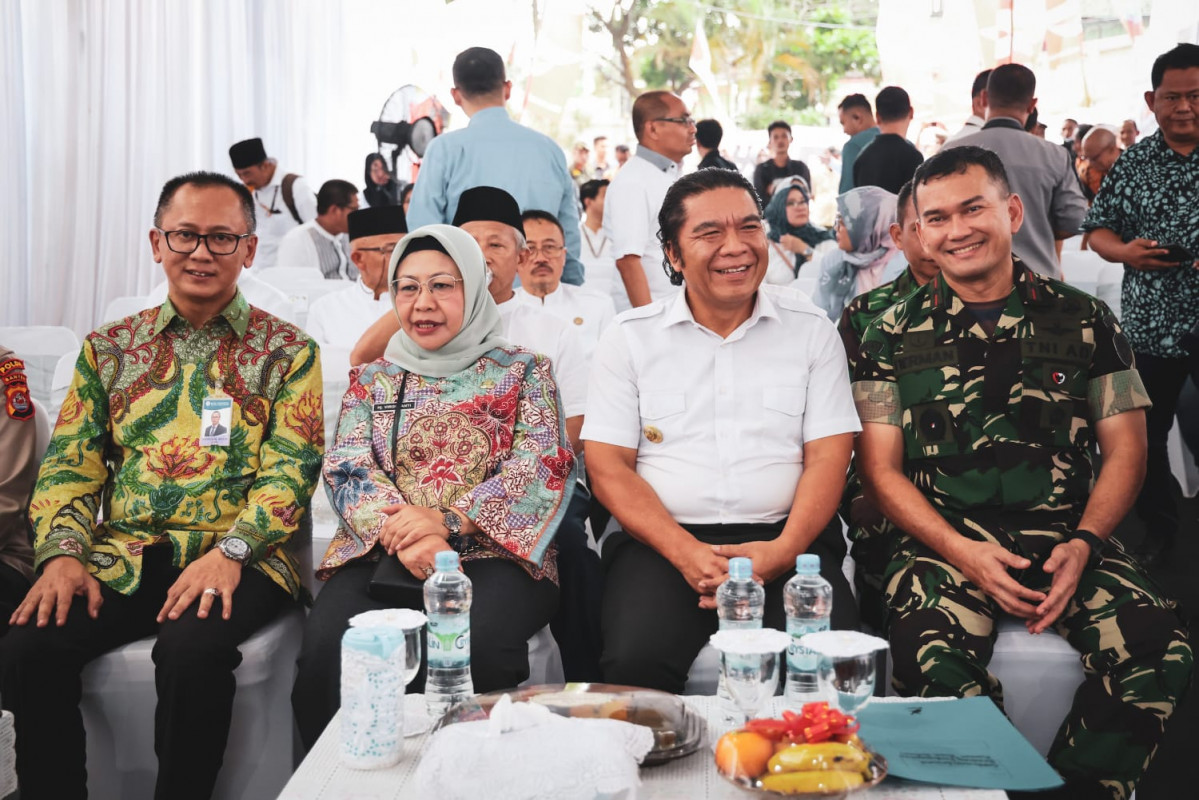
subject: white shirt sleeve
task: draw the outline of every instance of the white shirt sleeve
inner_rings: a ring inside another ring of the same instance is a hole
[[[313,242],[308,228],[301,226],[289,230],[280,240],[276,255],[274,266],[283,267],[291,267],[320,268],[319,255]]]
[[[559,357],[555,359],[553,366],[566,418],[584,415],[586,411],[588,398],[587,367],[584,344],[580,335],[572,328],[563,325],[559,342]]]
[[[862,431],[852,396],[844,347],[834,326],[828,319],[815,318],[819,324],[814,326],[808,351],[813,357],[810,364],[803,424],[803,441],[807,442],[841,433]]]
[[[296,210],[303,222],[313,221],[317,215],[317,204],[315,194],[303,176],[298,176],[292,187]]]
[[[609,187],[605,202],[603,229],[611,244],[611,256],[617,260],[628,255],[643,256],[650,233],[650,214],[646,193],[637,182],[631,180],[623,183],[615,183]]]
[[[604,333],[594,353],[588,389],[588,409],[581,435],[583,439],[634,449],[638,448],[640,441],[640,426],[639,397],[636,375],[625,332],[621,325],[612,325]]]

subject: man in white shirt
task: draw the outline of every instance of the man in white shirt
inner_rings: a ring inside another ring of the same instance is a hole
[[[351,251],[350,256],[359,276],[355,283],[341,290],[318,298],[309,307],[306,331],[323,346],[328,345],[349,351],[366,331],[373,321],[393,311],[387,284],[387,276],[390,257],[396,245],[407,231],[404,214],[400,206],[380,206],[355,211],[347,216],[347,225]]]
[[[483,186],[467,190],[461,196],[453,224],[471,234],[482,249],[491,278],[488,289],[499,308],[504,325],[504,335],[510,342],[550,356],[565,411],[567,431],[575,452],[581,452],[579,433],[582,427],[587,387],[587,356],[583,353],[582,338],[571,325],[517,295],[513,282],[531,258],[517,200],[501,189]],[[560,594],[559,608],[550,626],[560,650],[567,682],[600,681],[599,664],[600,649],[599,612],[603,586],[602,571],[597,554],[587,546],[585,523],[591,497],[584,484],[579,483],[557,534]]]
[[[279,242],[288,231],[314,218],[317,212],[315,195],[302,176],[278,170],[276,158],[268,158],[261,138],[253,138],[235,143],[228,149],[232,164],[238,177],[252,193],[256,205],[258,245],[255,264],[260,270],[274,266]]]
[[[357,280],[358,274],[350,259],[349,246],[346,234],[348,229],[347,216],[360,208],[357,188],[347,181],[334,179],[324,183],[317,195],[317,214],[316,218],[288,231],[280,241],[274,266],[309,268],[317,270],[327,279]]]
[[[739,172],[702,169],[675,182],[661,204],[662,240],[671,268],[683,277],[683,293],[622,314],[602,337],[592,368],[589,409],[583,433],[592,487],[622,528],[604,541],[605,589],[601,615],[604,647],[601,663],[605,681],[682,692],[694,658],[718,627],[714,594],[728,575],[728,558],[749,556],[766,589],[765,626],[784,629],[782,589],[802,552],[820,555],[822,575],[834,585],[833,628],[857,627],[856,605],[840,567],[846,550],[834,513],[844,484],[854,436],[860,427],[851,396],[843,348],[831,323],[813,303],[790,289],[762,284],[768,265],[767,242],[760,208],[753,187]]]
[[[985,69],[977,74],[972,85],[971,96],[972,113],[965,122],[962,128],[949,137],[946,141],[949,142],[980,131],[985,123],[986,105],[985,92],[991,69]]]
[[[587,288],[572,286],[561,281],[566,255],[563,227],[549,211],[527,210],[521,215],[527,242],[527,255],[518,266],[521,285],[516,291],[518,299],[544,311],[575,327],[583,342],[585,354],[588,362],[602,332],[615,317],[615,309],[611,298]]]
[[[579,189],[579,200],[583,210],[580,228],[582,243],[580,258],[584,266],[584,286],[605,295],[611,296],[617,309],[622,310],[629,308],[627,294],[617,272],[610,241],[603,229],[604,208],[609,180],[599,179],[586,182]]]
[[[669,280],[663,270],[663,253],[658,237],[658,212],[667,190],[681,175],[682,161],[695,145],[695,123],[682,99],[664,90],[641,94],[634,102],[632,112],[634,131],[639,143],[636,154],[619,171],[608,188],[603,224],[604,233],[612,244],[612,251],[630,306],[637,307],[647,305],[653,300],[675,295],[679,288]]]

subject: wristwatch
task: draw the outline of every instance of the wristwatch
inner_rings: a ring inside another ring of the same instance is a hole
[[[1097,566],[1101,560],[1103,553],[1106,548],[1106,542],[1102,539],[1092,532],[1084,529],[1078,529],[1067,535],[1065,541],[1082,540],[1089,546],[1090,554],[1086,566],[1088,568],[1093,568]]]
[[[443,513],[443,523],[448,530],[450,537],[457,537],[461,535],[461,530],[462,526],[461,519],[456,513],[442,506],[439,510]]]
[[[223,555],[231,560],[239,562],[244,568],[249,562],[252,555],[250,545],[241,539],[232,536],[221,539],[216,545]]]

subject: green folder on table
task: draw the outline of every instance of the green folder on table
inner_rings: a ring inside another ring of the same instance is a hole
[[[1062,786],[1062,779],[987,697],[954,700],[881,702],[871,703],[858,713],[863,741],[887,760],[889,775],[915,781],[975,788],[1031,791]]]

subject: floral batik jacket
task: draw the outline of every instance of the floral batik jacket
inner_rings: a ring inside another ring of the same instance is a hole
[[[251,546],[252,565],[298,598],[302,594],[293,558],[281,548],[297,528],[317,480],[323,446],[322,383],[318,347],[301,330],[247,304],[240,290],[227,307],[197,331],[169,303],[100,327],[87,335],[34,491],[30,514],[35,528],[35,565],[65,553],[85,563],[97,578],[119,592],[131,595],[140,583],[143,547],[161,543],[173,545],[175,566],[183,567],[209,551],[216,541],[227,536],[243,539]],[[200,446],[202,403],[209,396],[233,400],[228,446]]]
[[[548,358],[516,347],[493,349],[464,371],[441,379],[416,375],[384,360],[353,368],[342,404],[335,442],[324,458],[324,475],[331,504],[340,517],[339,529],[316,574],[326,580],[338,567],[369,552],[379,537],[386,516],[380,509],[394,503],[456,508],[482,529],[460,553],[462,560],[499,557],[516,561],[534,578],[557,580],[556,548],[551,542],[570,501],[576,479],[575,460],[566,435],[563,410]],[[393,433],[401,393],[400,429]]]

